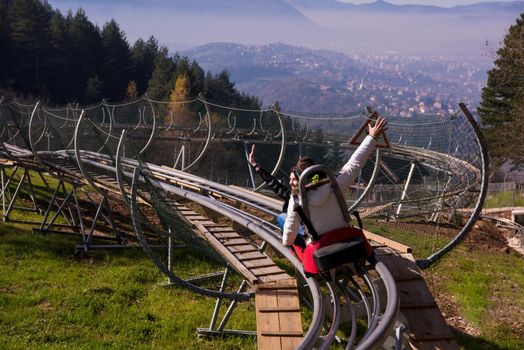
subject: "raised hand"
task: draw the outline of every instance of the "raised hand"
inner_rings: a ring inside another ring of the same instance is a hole
[[[368,124],[368,134],[376,139],[380,136],[381,133],[387,130],[386,126],[387,122],[385,118],[380,116],[376,119],[376,120],[373,126],[371,124]]]
[[[248,161],[252,166],[256,166],[255,153],[255,144],[253,144],[251,148],[251,152],[250,152]]]

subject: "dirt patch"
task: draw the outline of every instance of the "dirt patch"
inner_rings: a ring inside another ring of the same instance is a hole
[[[444,318],[449,326],[462,332],[474,336],[480,336],[480,330],[462,317],[458,306],[451,296],[443,293],[435,293],[434,296],[437,303],[438,304]]]
[[[37,306],[37,308],[43,311],[47,311],[47,312],[56,310],[55,309],[55,307],[47,300],[42,300]]]
[[[524,312],[514,297],[522,293],[517,284],[508,279],[506,275],[495,276],[498,282],[490,292],[490,298],[493,305],[498,305],[489,310],[483,327],[494,329],[503,329],[508,333],[508,337],[520,338],[524,332]],[[481,257],[484,251],[492,255],[502,255],[511,253],[507,238],[513,234],[508,229],[497,227],[495,223],[479,219],[475,224],[462,243],[470,250]],[[460,305],[453,296],[445,292],[446,276],[439,276],[430,270],[424,272],[425,278],[439,307],[449,326],[459,331],[472,336],[481,336],[481,330],[463,318]],[[509,291],[514,289],[514,293]]]
[[[499,228],[493,223],[488,221],[479,220],[475,224],[470,232],[469,232],[464,241],[468,248],[475,250],[500,250],[509,253],[510,251],[507,242],[505,229]]]

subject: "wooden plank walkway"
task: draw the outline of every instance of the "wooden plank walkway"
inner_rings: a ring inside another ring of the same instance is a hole
[[[257,349],[271,349],[294,350],[301,343],[303,336],[300,303],[296,280],[291,278],[286,280],[281,280],[262,284],[255,286],[255,301],[257,328]]]
[[[217,223],[185,206],[177,203],[176,205],[177,209],[205,240],[209,242],[228,262],[228,263],[252,285],[274,282],[281,280],[286,280],[290,278],[288,274],[274,263],[265,253],[259,251],[256,245],[241,235],[228,225]]]
[[[259,349],[294,349],[300,342],[303,336],[299,297],[296,281],[276,265],[267,255],[260,252],[252,243],[225,224],[218,224],[186,207],[179,205],[177,209],[198,231],[201,235],[217,249],[239,273],[255,287],[255,301],[257,325],[257,340]],[[420,350],[433,349],[460,349],[457,344],[412,255],[409,247],[368,232],[365,232],[375,248],[377,258],[385,264],[391,272],[396,282],[400,297],[400,309],[409,324],[409,340],[411,348]]]
[[[227,225],[215,223],[208,218],[197,213],[185,206],[178,204],[177,209],[220,254],[227,260],[229,264],[249,282],[255,288],[255,300],[258,349],[287,350],[295,349],[300,343],[303,337],[300,303],[297,281],[279,267],[264,253],[260,252],[254,244]]]
[[[409,344],[412,349],[423,350],[435,349],[458,350],[459,346],[455,339],[427,285],[418,266],[417,265],[409,247],[396,243],[394,245],[394,249],[382,243],[377,244],[375,240],[375,252],[377,255],[377,259],[385,264],[392,274],[396,282],[398,293],[400,297],[400,311],[406,318],[408,322],[409,331]]]

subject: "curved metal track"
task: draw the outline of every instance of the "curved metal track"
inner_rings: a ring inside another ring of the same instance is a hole
[[[248,214],[246,209],[273,217],[280,213],[281,202],[238,187],[221,184],[190,173],[164,166],[146,162],[140,159],[151,144],[157,129],[155,111],[151,100],[145,99],[150,104],[153,117],[152,127],[145,126],[144,111],[139,110],[138,123],[128,125],[115,123],[114,110],[117,106],[102,105],[103,116],[99,126],[106,129],[99,137],[103,144],[89,146],[80,141],[80,123],[85,120],[85,113],[98,110],[96,106],[72,118],[68,115],[63,121],[61,130],[52,130],[67,136],[59,148],[42,150],[39,146],[45,135],[53,127],[47,117],[37,119],[38,106],[32,106],[31,118],[28,114],[28,106],[23,106],[25,115],[21,112],[20,119],[12,115],[0,118],[2,125],[2,156],[7,156],[23,166],[33,167],[37,164],[52,171],[59,176],[68,176],[89,184],[104,195],[110,193],[122,199],[130,208],[139,240],[143,243],[146,253],[151,253],[138,218],[139,202],[151,204],[153,192],[140,192],[136,187],[145,181],[151,181],[158,191],[174,197],[187,200],[222,216],[253,233],[263,242],[262,246],[269,246],[288,260],[303,283],[304,295],[310,296],[303,301],[313,310],[311,321],[299,349],[327,348],[338,338],[336,334],[341,325],[349,322],[351,331],[347,335],[347,348],[372,349],[380,347],[390,335],[398,314],[398,297],[393,279],[387,268],[380,262],[373,266],[356,266],[355,270],[340,269],[332,281],[305,276],[301,264],[289,250],[281,245],[280,237],[272,220],[262,219],[260,215]],[[428,167],[451,174],[454,182],[443,195],[450,197],[479,187],[484,191],[486,168],[479,168],[464,160],[449,154],[410,146],[394,145],[387,155],[409,160],[414,159]],[[230,294],[198,287],[179,278],[159,262],[154,262],[174,281],[200,294],[227,298],[239,301],[248,299],[253,293],[243,292],[243,287]],[[129,153],[130,141],[125,139],[125,130],[133,131],[150,129],[145,145],[137,148],[142,150]],[[203,149],[185,170],[202,160],[205,152],[209,147],[213,133],[209,106],[216,106],[200,98],[206,110],[207,130]],[[422,261],[421,265],[429,264],[453,247],[467,232],[478,215],[475,211],[456,239],[441,251]],[[281,112],[274,111],[280,125],[281,151],[272,173],[277,173],[283,162],[287,135]],[[362,200],[374,183],[381,166],[380,156],[378,152],[367,189],[354,206]],[[257,283],[257,277],[250,277],[249,272],[237,267],[237,271],[247,284],[252,287]],[[364,320],[367,330],[362,337],[356,340],[356,326]],[[480,211],[485,193],[481,191],[475,209]],[[256,136],[256,121],[246,136]],[[258,118],[262,134],[268,135],[262,124],[262,113]],[[226,260],[231,259],[230,254],[215,247]],[[75,130],[69,130],[66,126],[72,120],[76,120]],[[306,134],[297,138],[303,143],[310,133],[308,125]],[[483,150],[481,164],[485,165],[487,156]],[[199,111],[198,129],[203,122]],[[93,118],[94,133],[98,132],[97,125]],[[173,206],[174,212],[183,213],[178,207]],[[116,130],[123,130],[122,135],[115,136]],[[147,170],[138,176],[137,169]],[[75,109],[67,108],[64,113],[69,113]],[[234,130],[239,122],[235,116]],[[174,127],[172,118],[168,129]],[[479,148],[484,150],[479,137]],[[468,120],[476,128],[474,120]],[[68,141],[73,135],[74,143]],[[123,155],[132,154],[132,159]]]
[[[273,224],[253,215],[248,215],[235,206],[217,200],[214,196],[219,196],[232,200],[273,215],[278,214],[279,206],[272,200],[251,192],[215,183],[184,172],[148,164],[151,177],[161,180],[156,183],[165,191],[178,197],[187,199],[222,215],[251,231],[289,261],[306,283],[301,287],[306,289],[309,296],[313,313],[311,322],[298,349],[328,348],[335,339],[335,334],[341,323],[340,318],[344,308],[354,309],[354,305],[361,303],[367,305],[365,318],[368,322],[368,330],[364,338],[355,340],[357,319],[353,310],[351,318],[352,334],[346,347],[351,348],[360,341],[359,349],[371,349],[383,343],[390,334],[397,317],[398,307],[398,298],[393,280],[387,269],[380,262],[369,272],[361,266],[358,271],[345,274],[332,283],[327,283],[327,297],[316,278],[306,276],[302,270],[301,264],[289,250],[281,245]],[[56,173],[63,169],[62,163],[53,163],[54,159],[60,159],[68,163],[76,164],[78,170],[68,170],[66,175],[75,177],[90,184],[95,190],[102,185],[102,193],[110,192],[117,193],[123,188],[123,195],[130,204],[132,217],[136,219],[137,201],[136,181],[138,181],[137,171],[139,164],[136,160],[122,158],[122,152],[117,150],[115,159],[110,155],[84,150],[78,141],[79,126],[84,117],[80,114],[75,131],[74,153],[71,149],[38,151],[32,137],[28,141],[28,149],[18,151],[17,161],[22,165],[33,165],[35,160],[43,166],[52,169]],[[170,270],[163,268],[163,272],[180,285],[203,295],[228,298],[239,301],[249,299],[253,294],[239,291],[231,294],[204,289],[187,282],[173,274]],[[104,178],[98,178],[86,170],[86,164],[92,169],[99,169],[100,173],[113,174],[112,178],[121,182],[124,177],[134,174],[131,189],[126,189],[122,183],[118,186]],[[378,284],[386,286],[387,302],[382,304],[378,298]],[[140,230],[139,223],[135,221],[139,240],[143,242],[145,251],[151,253]],[[348,284],[346,279],[361,278],[368,291],[362,288],[359,283]],[[28,130],[35,127],[35,117],[37,108],[34,108]],[[326,313],[328,309],[332,311],[328,313],[327,332],[322,336],[322,331],[326,326]],[[12,150],[18,149],[12,145],[3,145]],[[338,302],[342,297],[345,303]],[[209,193],[203,196],[202,191]],[[348,292],[354,296],[348,297]],[[192,191],[183,188],[192,188]],[[162,266],[157,260],[157,265]],[[370,272],[374,274],[372,278]]]

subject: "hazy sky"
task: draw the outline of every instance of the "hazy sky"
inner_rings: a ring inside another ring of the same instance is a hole
[[[174,6],[167,6],[172,0],[159,0],[154,3],[165,6],[149,6],[147,1],[112,0],[47,0],[54,6],[58,6],[64,14],[68,8],[77,9],[80,5],[84,8],[89,19],[101,27],[112,18],[118,22],[131,45],[139,38],[147,38],[152,34],[171,51],[181,51],[211,42],[231,42],[243,44],[263,44],[279,42],[293,45],[332,50],[351,54],[355,52],[391,52],[405,54],[471,56],[486,57],[486,42],[497,47],[508,27],[513,24],[518,14],[511,12],[495,15],[483,12],[470,17],[459,14],[415,14],[355,13],[340,11],[308,11],[304,17],[299,14],[290,14],[283,17],[269,15],[253,11],[249,17],[243,12],[226,13],[218,11],[221,0],[206,0],[213,5],[203,10],[184,12],[176,11]],[[414,3],[418,4],[448,6],[488,0],[385,0],[397,4]],[[259,6],[267,0],[248,0]],[[356,3],[374,0],[345,0]],[[175,4],[194,0],[178,0]]]
[[[387,2],[399,5],[408,4],[433,5],[443,7],[451,7],[453,6],[471,4],[485,2],[512,2],[517,0],[384,0]],[[356,4],[369,3],[377,0],[339,0],[339,1],[352,3]]]

